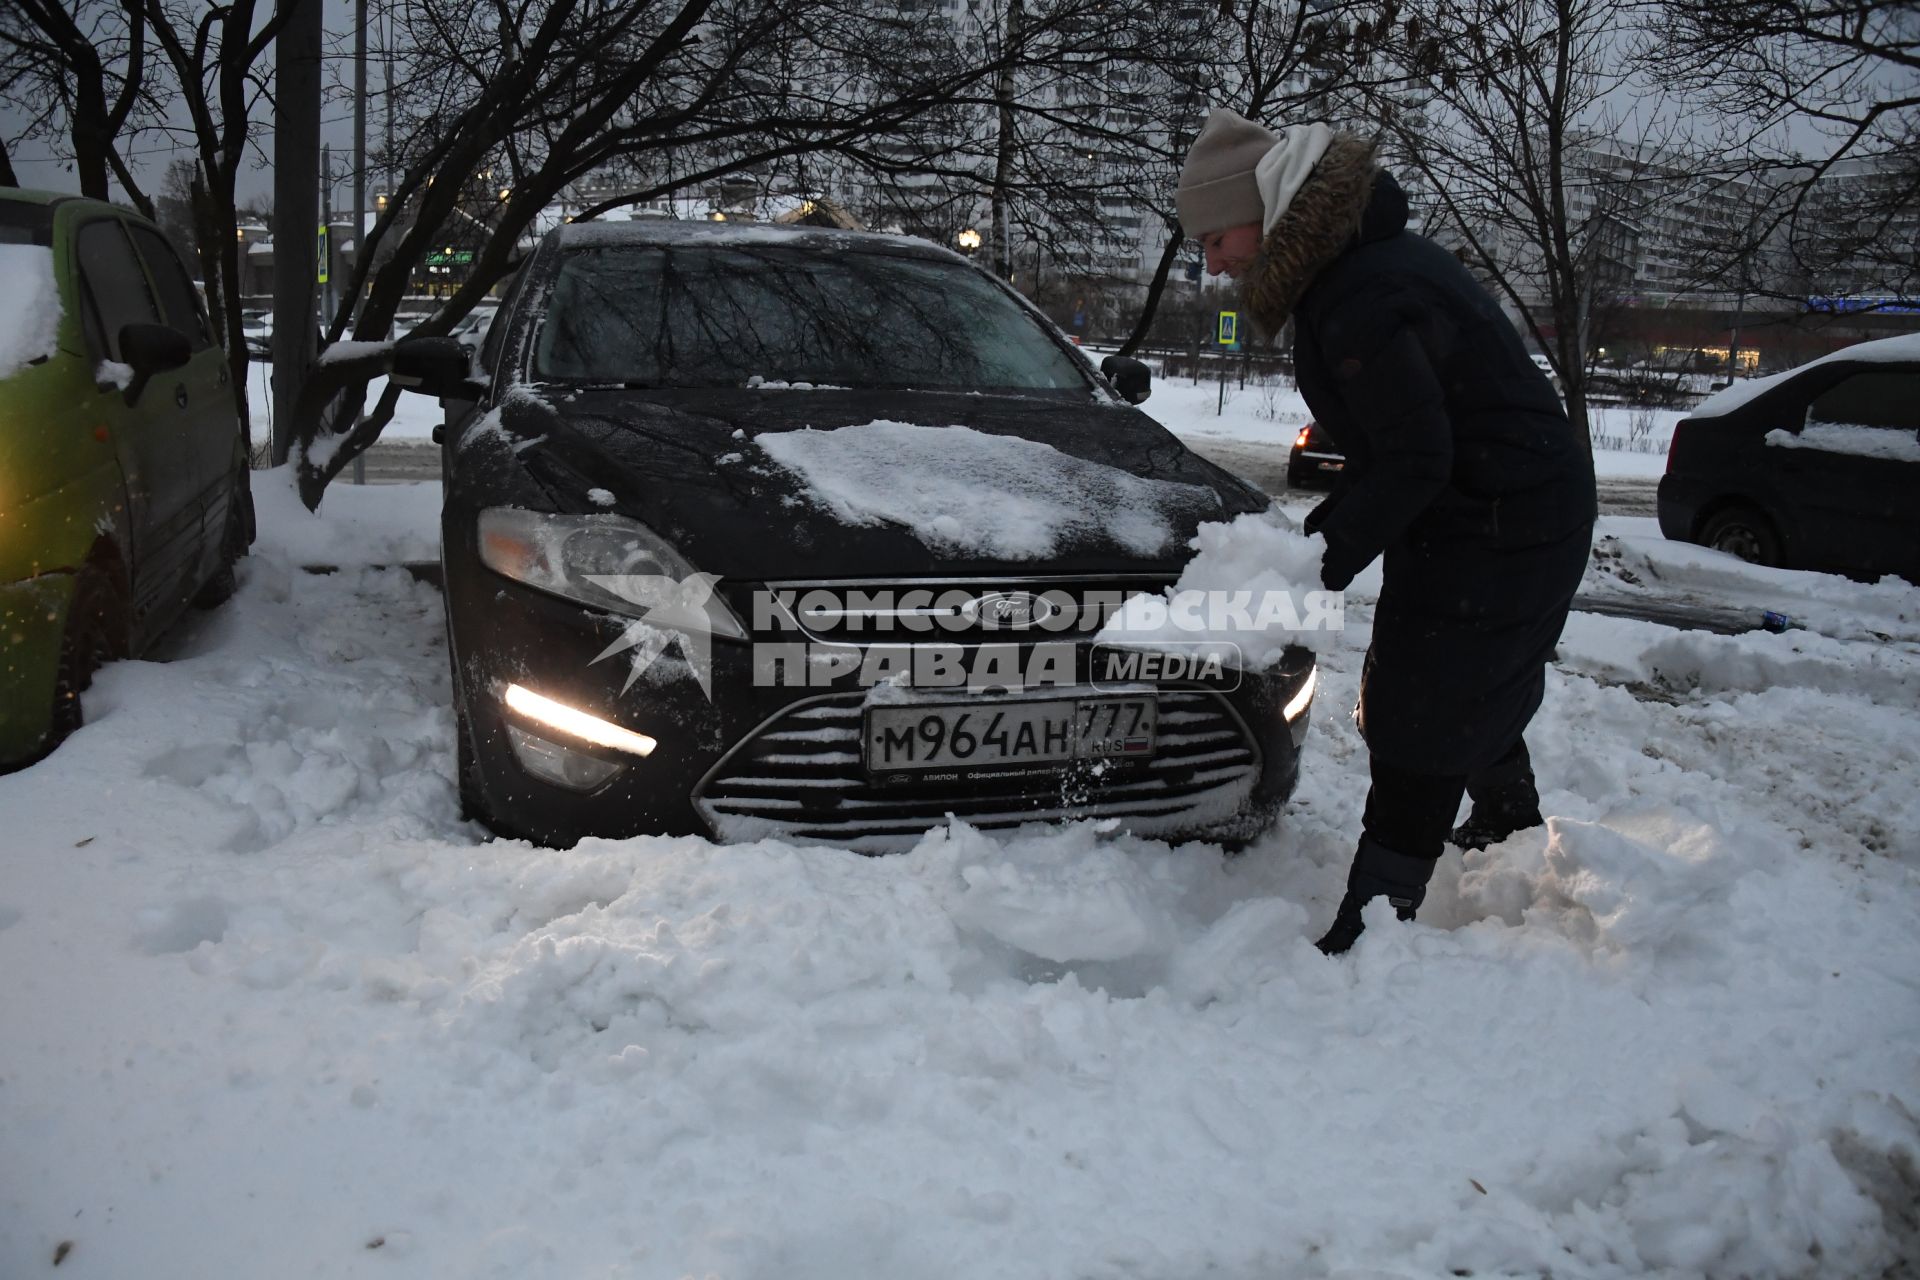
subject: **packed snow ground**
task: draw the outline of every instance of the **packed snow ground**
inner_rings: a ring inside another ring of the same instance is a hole
[[[391,517],[361,556],[337,526],[326,543],[263,496],[263,540],[231,605],[191,622],[160,660],[112,664],[85,698],[89,724],[47,761],[0,780],[7,847],[0,904],[0,1276],[42,1275],[64,1243],[63,1277],[894,1277],[1869,1276],[1915,1252],[1920,1146],[1920,591],[1758,571],[1650,536],[1646,521],[1609,521],[1591,584],[1623,592],[1674,588],[1770,608],[1788,591],[1821,606],[1809,631],[1725,637],[1577,616],[1530,737],[1552,823],[1485,853],[1447,856],[1417,925],[1377,915],[1353,955],[1329,961],[1311,948],[1340,891],[1366,787],[1365,754],[1349,718],[1378,570],[1348,598],[1344,642],[1325,653],[1298,794],[1275,834],[1242,856],[1101,835],[1085,825],[992,837],[955,824],[901,857],[867,858],[829,847],[651,838],[549,851],[488,838],[458,817],[441,602],[401,570],[352,567],[431,533],[433,486],[334,491],[319,521]]]

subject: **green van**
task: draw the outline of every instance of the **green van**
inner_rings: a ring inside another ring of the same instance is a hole
[[[0,189],[0,771],[43,756],[80,723],[80,694],[101,662],[142,653],[192,603],[210,607],[232,594],[234,564],[253,540],[253,520],[245,444],[226,355],[213,336],[193,280],[164,236],[146,218],[106,203],[53,193]]]

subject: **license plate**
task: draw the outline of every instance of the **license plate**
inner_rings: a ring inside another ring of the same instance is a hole
[[[983,767],[1090,759],[1150,758],[1154,751],[1158,701],[1150,696],[1022,702],[931,704],[873,707],[866,713],[866,765],[872,772]]]

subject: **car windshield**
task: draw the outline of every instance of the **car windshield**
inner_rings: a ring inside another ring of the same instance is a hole
[[[965,265],[868,252],[825,253],[783,246],[607,246],[575,251],[562,260],[536,340],[534,375],[545,380],[667,387],[811,386],[858,389],[1089,391],[1089,382],[1074,360],[1043,332],[1037,322],[982,275]]]

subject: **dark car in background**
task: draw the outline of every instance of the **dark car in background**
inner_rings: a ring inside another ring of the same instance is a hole
[[[1665,537],[1709,546],[1762,565],[1822,570],[1866,578],[1892,573],[1920,583],[1920,335],[1861,343],[1784,373],[1735,385],[1709,399],[1676,426],[1658,496],[1658,518]]]
[[[647,833],[827,840],[871,852],[904,847],[952,815],[986,828],[1065,818],[1106,818],[1141,835],[1246,839],[1264,829],[1293,787],[1315,672],[1310,653],[1294,647],[1276,669],[1212,679],[1126,664],[1096,641],[1097,609],[1067,615],[1056,601],[1118,600],[1174,582],[1197,524],[1266,508],[1266,496],[1201,458],[1114,392],[1145,399],[1145,367],[1110,358],[1111,383],[1003,285],[951,252],[918,240],[840,231],[664,222],[559,228],[529,258],[489,332],[476,375],[451,339],[417,338],[397,347],[394,378],[447,399],[443,564],[459,738],[460,791],[470,812],[497,831],[550,843]],[[936,648],[972,671],[998,655],[1015,669],[1065,645],[1059,682],[1014,688],[922,678]],[[1086,487],[1119,497],[1036,553],[1019,502],[975,510],[986,491],[1098,508]],[[921,504],[924,517],[874,516],[860,502]],[[1163,525],[1143,531],[1133,519],[1146,506]],[[890,679],[874,678],[893,659],[909,664]]]
[[[1290,489],[1328,489],[1334,486],[1346,466],[1344,455],[1323,429],[1310,420],[1296,435],[1290,450],[1287,469],[1287,484]]]

